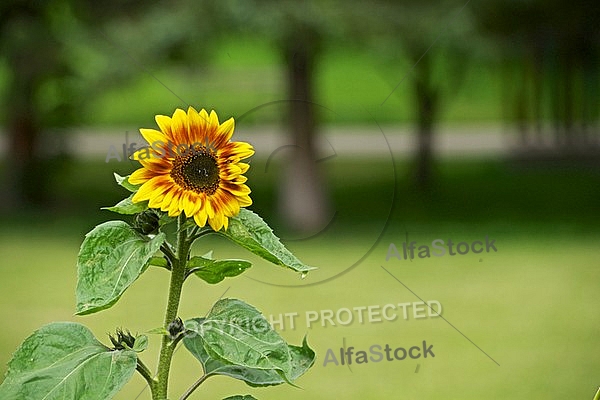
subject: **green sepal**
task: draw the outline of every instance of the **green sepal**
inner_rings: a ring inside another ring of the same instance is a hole
[[[151,257],[148,263],[148,265],[150,265],[167,269],[171,270],[165,257],[154,256],[152,257]]]
[[[134,194],[131,194],[130,196],[122,200],[114,206],[108,207],[103,207],[100,209],[111,211],[120,214],[128,215],[137,214],[142,212],[148,209],[148,201],[136,202],[135,204],[132,200]]]
[[[154,328],[146,332],[146,333],[151,334],[165,335],[169,335],[169,332],[163,327],[157,327],[159,328]]]
[[[116,181],[118,184],[131,192],[135,192],[139,189],[141,185],[134,185],[129,182],[129,179],[130,175],[125,176],[121,176],[117,173],[113,173]]]
[[[145,335],[138,335],[135,339],[134,345],[132,349],[134,352],[138,353],[142,352],[146,350],[148,346],[148,337]]]

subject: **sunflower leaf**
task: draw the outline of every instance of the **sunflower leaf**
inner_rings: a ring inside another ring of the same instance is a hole
[[[250,262],[243,260],[232,259],[222,260],[214,260],[207,258],[196,256],[190,259],[187,265],[194,273],[197,276],[210,284],[215,284],[221,282],[227,277],[234,277],[239,275],[252,266]]]
[[[205,350],[202,338],[196,336],[184,338],[184,343],[186,347],[201,363],[206,374],[217,375],[222,375],[243,381],[248,385],[252,387],[260,387],[280,385],[287,382],[274,370],[268,370],[251,368],[234,364],[230,364],[213,357]],[[315,358],[315,353],[308,345],[305,338],[302,346],[298,346],[288,345],[291,357],[292,367],[289,380],[294,381],[307,372],[310,367],[314,364]]]
[[[122,200],[114,206],[110,207],[103,207],[100,209],[128,215],[137,214],[144,211],[148,209],[148,201],[139,202],[135,203],[132,200],[134,194],[131,194],[130,196]]]
[[[241,301],[234,299],[225,299],[217,302],[206,318],[195,318],[184,322],[189,335],[183,339],[185,347],[200,361],[207,375],[223,375],[241,380],[253,387],[277,385],[292,382],[305,373],[314,364],[315,352],[309,348],[305,338],[302,347],[288,345],[271,327],[257,309]]]
[[[234,242],[266,260],[278,265],[289,268],[297,272],[305,273],[316,268],[304,264],[287,249],[260,216],[247,209],[241,209],[239,214],[235,217],[230,218],[229,226],[227,230],[218,232]]]
[[[96,227],[86,235],[79,252],[77,265],[78,269],[78,279],[76,293],[77,302],[76,311],[77,315],[83,315],[97,312],[110,307],[116,303],[125,290],[136,280],[147,267],[148,262],[157,251],[165,240],[165,233],[160,233],[152,238],[142,235],[125,222],[121,221],[108,221]]]
[[[257,400],[256,398],[251,395],[233,395],[235,396],[230,396],[222,400]]]
[[[136,369],[137,361],[136,352],[129,350],[112,350],[101,344],[85,326],[71,322],[55,322],[41,328],[25,340],[14,354],[9,364],[5,379],[0,388],[0,399],[52,400],[98,400],[111,399],[130,379]]]
[[[125,188],[131,192],[136,192],[139,188],[142,185],[134,185],[129,182],[129,179],[130,175],[126,176],[121,176],[117,173],[113,173],[116,181],[119,185]]]
[[[210,367],[216,375],[216,370],[223,365],[233,367],[232,371],[250,369],[247,374],[258,373],[257,384],[263,384],[260,377],[261,371],[269,371],[280,377],[279,381],[291,383],[292,373],[292,359],[290,349],[288,345],[256,308],[240,300],[234,299],[222,299],[216,303],[205,318],[197,318],[186,321],[185,326],[188,333],[183,340],[187,349],[202,362],[208,360],[218,362]],[[243,380],[244,373],[240,372],[237,377],[234,371],[230,375]],[[248,378],[249,382],[254,382],[255,378]]]

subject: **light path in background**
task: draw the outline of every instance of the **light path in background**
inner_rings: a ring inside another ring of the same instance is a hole
[[[517,131],[510,131],[499,125],[443,127],[438,128],[434,140],[434,151],[436,157],[446,158],[459,157],[480,158],[499,157],[508,155],[519,146]],[[136,127],[124,127],[122,128],[83,128],[61,133],[44,135],[40,143],[43,153],[57,154],[64,150],[80,159],[105,159],[111,146],[122,153],[122,144],[135,142],[138,148],[145,144]],[[332,147],[337,152],[347,155],[370,157],[389,156],[389,150],[381,145],[381,132],[371,127],[350,126],[352,127],[322,127],[318,140],[319,150],[324,157],[332,153]],[[236,140],[249,141],[257,151],[256,157],[267,156],[277,149],[290,143],[290,136],[282,129],[272,126],[264,127],[236,127]],[[415,154],[417,137],[412,126],[384,126],[382,128],[391,146],[394,156],[407,157]],[[0,155],[4,157],[7,150],[6,134],[0,136]]]

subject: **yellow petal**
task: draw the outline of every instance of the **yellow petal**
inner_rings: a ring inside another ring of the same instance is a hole
[[[187,115],[188,116],[189,132],[189,136],[190,144],[198,143],[202,146],[206,146],[206,135],[205,128],[206,120],[202,118],[199,114],[193,107],[189,107]]]
[[[162,193],[162,194],[151,198],[148,205],[151,208],[159,208],[164,198],[165,194],[166,193]]]
[[[240,162],[236,164],[241,170],[242,175],[243,174],[248,171],[249,167],[250,169],[250,164]]]
[[[156,176],[156,173],[152,171],[145,168],[140,168],[132,173],[128,179],[129,182],[134,185],[142,184],[149,180],[150,179]]]
[[[209,117],[209,122],[210,126],[216,128],[219,126],[219,122],[218,117],[215,111],[213,110],[211,110]]]
[[[229,192],[222,189],[219,189],[216,195],[217,198],[223,213],[228,216],[234,216],[238,214],[240,210],[239,204],[236,200],[235,196]]]
[[[231,138],[234,132],[235,123],[233,118],[230,119],[221,124],[218,128],[215,135],[214,141],[215,147],[219,148],[226,144]]]
[[[238,161],[252,156],[255,152],[253,148],[249,143],[243,142],[229,142],[221,147],[218,152],[218,156],[229,160],[233,160]]]
[[[206,225],[207,219],[207,215],[205,212],[201,211],[195,214],[194,215],[194,219],[197,225],[201,227],[203,227]]]
[[[155,120],[161,131],[168,137],[172,138],[171,133],[171,126],[172,122],[170,117],[163,115],[155,115]]]
[[[183,196],[183,207],[187,217],[192,217],[197,213],[201,206],[200,197],[191,192],[185,192]]]
[[[152,129],[141,128],[139,130],[141,134],[148,144],[155,148],[155,144],[161,144],[159,143],[165,144],[168,142],[168,138],[162,132]]]
[[[181,212],[181,210],[179,204],[180,197],[182,193],[182,191],[176,191],[174,195],[168,210],[168,215],[171,217],[178,216]]]
[[[213,217],[215,218],[209,218],[208,221],[213,230],[218,231],[223,227],[223,222],[222,218],[223,218],[222,214],[217,214]]]
[[[204,208],[208,218],[213,218],[215,214],[211,201],[210,200],[204,203]]]
[[[229,221],[227,217],[224,217],[223,224],[224,230],[227,230],[228,228],[228,221]]]
[[[160,208],[162,211],[168,211],[171,206],[172,201],[173,203],[173,197],[177,192],[178,191],[174,188],[166,192],[161,205]]]
[[[251,192],[250,188],[246,185],[242,184],[237,184],[229,182],[222,182],[220,185],[221,188],[229,192],[234,195],[239,196],[244,196],[250,194]]]
[[[150,199],[153,195],[154,191],[156,191],[161,185],[165,183],[165,177],[161,175],[154,177],[143,184],[138,190],[135,194],[132,199],[133,202],[138,202]]]
[[[238,202],[241,207],[246,207],[251,205],[252,203],[252,201],[250,197],[248,196],[240,196],[242,197],[237,197]]]
[[[172,120],[171,127],[171,131],[175,144],[190,144],[189,139],[189,126],[188,122],[187,113],[181,109],[176,109],[173,115]]]

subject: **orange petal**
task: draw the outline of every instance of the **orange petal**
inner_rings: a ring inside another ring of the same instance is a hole
[[[181,212],[180,203],[179,205],[181,194],[182,196],[183,191],[180,189],[174,193],[171,203],[168,210],[168,215],[171,217],[178,216]]]
[[[189,144],[189,126],[188,122],[187,113],[181,109],[176,109],[173,115],[172,120],[171,127],[171,131],[175,144]]]
[[[156,173],[148,169],[144,168],[140,168],[133,172],[128,179],[129,182],[134,185],[142,184],[149,180],[150,179],[156,176]]]
[[[154,193],[162,186],[169,183],[168,178],[163,175],[159,175],[154,177],[143,184],[138,190],[135,194],[132,199],[133,202],[137,202],[147,200],[154,196]]]
[[[195,215],[199,210],[201,205],[201,201],[199,196],[192,192],[188,191],[184,193],[183,199],[184,205],[183,203],[183,208],[187,216],[187,217],[191,217]]]
[[[217,149],[225,145],[231,138],[234,132],[235,123],[233,118],[232,118],[219,125],[215,133],[214,144]]]

